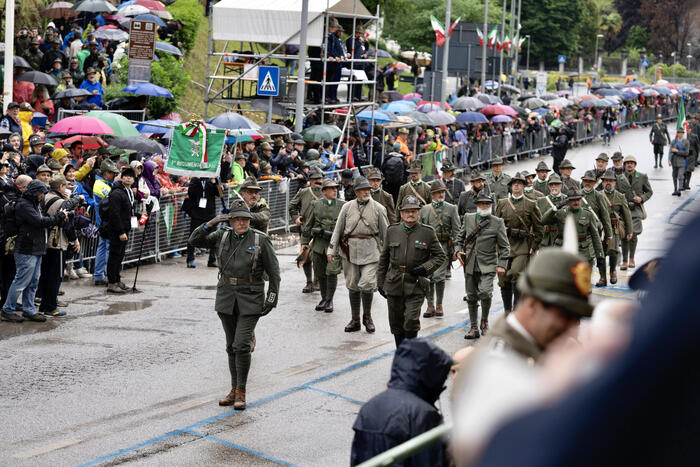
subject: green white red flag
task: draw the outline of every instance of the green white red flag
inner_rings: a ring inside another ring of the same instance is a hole
[[[439,47],[445,44],[446,38],[444,27],[434,15],[430,16],[431,25],[435,33],[436,37],[436,42]]]
[[[494,27],[488,35],[488,45],[489,49],[493,49],[494,44],[496,44],[497,40],[498,29],[496,25]]]

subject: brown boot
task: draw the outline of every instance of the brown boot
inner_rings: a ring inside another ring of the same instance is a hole
[[[476,325],[472,325],[470,329],[465,336],[465,339],[471,340],[472,339],[476,339],[480,337],[479,331]]]
[[[607,279],[605,276],[601,276],[599,281],[594,285],[597,287],[606,287],[607,285]]]
[[[628,263],[625,261],[624,260],[621,264],[620,269],[622,271],[626,271],[628,268]]]
[[[423,315],[423,317],[428,318],[435,316],[435,308],[433,305],[429,305]]]
[[[344,330],[346,331],[344,332],[354,332],[359,331],[361,330],[361,326],[360,322],[358,318],[353,317],[350,321],[346,326]]]
[[[363,318],[362,320],[366,330],[369,333],[374,333],[376,329],[372,319],[371,315],[367,314],[363,314]]]
[[[480,321],[480,327],[481,333],[484,337],[485,336],[487,332],[489,327],[488,323],[488,319],[483,319],[483,317]]]
[[[219,400],[219,405],[222,406],[229,406],[234,404],[236,395],[238,390],[237,388],[232,388],[228,395],[223,399]]]
[[[629,261],[629,268],[631,269],[636,267],[634,258],[630,258]]]
[[[610,283],[612,284],[616,284],[617,282],[617,275],[615,270],[612,270],[610,273]]]
[[[318,280],[316,280],[313,284],[313,290],[315,291],[319,291],[320,289],[320,284]]]
[[[234,410],[245,410],[246,406],[246,400],[245,398],[246,394],[246,390],[242,388],[238,388],[239,389],[236,389],[235,397],[234,395],[235,400],[233,406]]]
[[[251,353],[253,353],[255,349],[256,345],[256,338],[254,333],[251,340]]]
[[[311,293],[314,291],[314,287],[312,282],[307,282],[305,286],[302,290],[302,293]]]
[[[444,316],[442,304],[437,304],[436,306],[435,317],[442,317]]]

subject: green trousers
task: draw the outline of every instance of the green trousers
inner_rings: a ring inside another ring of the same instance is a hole
[[[240,316],[237,304],[232,315],[217,313],[220,319],[225,333],[226,341],[226,349],[231,377],[231,384],[232,388],[240,388],[245,389],[249,370],[251,363],[251,348],[254,332],[259,316]]]
[[[406,296],[397,296],[389,295],[387,298],[389,321],[391,333],[397,335],[403,335],[407,333],[414,333],[420,330],[420,315],[422,304],[425,298],[424,294],[413,294]]]

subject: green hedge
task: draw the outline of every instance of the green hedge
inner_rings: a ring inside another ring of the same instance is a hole
[[[185,24],[181,30],[175,33],[173,39],[175,43],[181,42],[185,52],[189,52],[194,46],[197,32],[202,22],[205,18],[204,13],[204,7],[200,4],[198,0],[177,0],[176,2],[168,6],[167,9],[173,17],[173,20],[180,20]]]

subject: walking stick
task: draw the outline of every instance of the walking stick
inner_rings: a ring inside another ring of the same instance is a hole
[[[146,232],[149,225],[150,215],[154,205],[153,200],[146,205],[146,216],[144,224],[144,228],[141,241],[137,263],[137,268],[135,273],[134,282],[132,288],[132,293],[139,292],[136,288],[136,284],[140,265],[140,261],[142,256],[143,248],[145,241]]]

